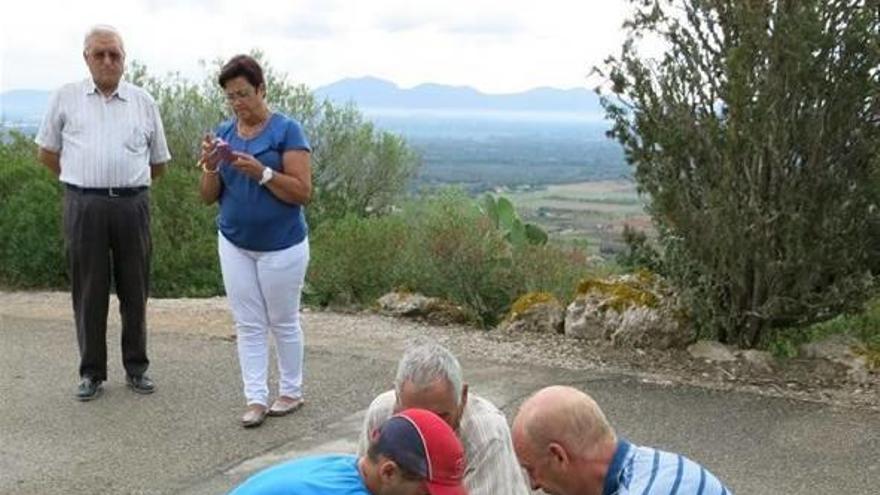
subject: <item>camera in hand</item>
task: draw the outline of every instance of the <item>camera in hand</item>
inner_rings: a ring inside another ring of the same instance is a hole
[[[222,139],[218,137],[215,142],[215,147],[213,153],[218,155],[222,161],[231,162],[236,158],[232,150],[231,145]]]

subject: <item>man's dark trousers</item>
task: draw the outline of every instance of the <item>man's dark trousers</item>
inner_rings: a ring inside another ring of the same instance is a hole
[[[80,355],[80,376],[107,381],[107,357],[106,334],[111,276],[115,282],[122,323],[122,361],[128,376],[142,376],[149,366],[146,350],[146,305],[148,296],[151,249],[149,194],[148,190],[81,190],[68,188],[65,192],[63,222],[72,292],[72,298]]]

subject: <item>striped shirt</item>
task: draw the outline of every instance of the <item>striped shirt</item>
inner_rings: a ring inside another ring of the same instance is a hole
[[[522,471],[514,452],[509,428],[504,414],[489,401],[471,393],[468,397],[457,433],[465,451],[467,463],[464,482],[469,495],[527,495],[531,493],[525,482]],[[367,411],[358,448],[359,455],[365,455],[373,432],[387,419],[393,414],[396,401],[395,391],[391,390],[379,395],[372,403]]]
[[[170,158],[162,123],[156,103],[145,90],[121,80],[116,91],[110,98],[101,94],[91,79],[65,85],[53,94],[35,141],[42,148],[60,155],[61,181],[75,186],[96,188],[150,186],[150,165],[167,163]]]
[[[646,495],[662,494],[667,495],[733,495],[714,475],[697,463],[681,455],[670,453],[647,447],[638,446],[619,439],[617,449],[605,479],[603,495],[627,495],[631,494]]]

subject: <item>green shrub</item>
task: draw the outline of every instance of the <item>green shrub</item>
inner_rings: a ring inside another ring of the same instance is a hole
[[[649,240],[647,235],[644,231],[625,225],[622,234],[623,241],[625,245],[625,250],[617,254],[616,259],[616,263],[627,270],[636,270],[642,268],[650,270],[654,272],[662,273],[662,269],[660,265],[660,255],[656,249]]]
[[[385,216],[364,218],[353,215],[338,221],[326,222],[312,236],[312,256],[307,283],[307,301],[319,304],[345,304],[370,305],[383,294],[392,290],[406,290],[444,299],[460,305],[477,316],[480,324],[487,326],[495,325],[517,297],[528,291],[547,291],[564,301],[570,297],[578,280],[592,273],[587,265],[585,252],[577,248],[527,244],[515,248],[504,239],[504,231],[495,227],[479,209],[477,202],[460,191],[447,190],[403,204],[400,211]]]
[[[543,245],[526,245],[513,251],[515,272],[514,276],[518,278],[521,293],[544,292],[552,293],[558,300],[565,302],[571,299],[579,281],[590,276],[596,276],[600,270],[588,264],[588,254],[585,247],[558,245],[551,243]]]
[[[5,136],[0,135],[0,207],[0,265],[0,285],[21,288],[50,288],[66,285],[66,273],[61,226],[61,189],[59,185],[36,159],[36,145],[24,135],[13,133]]]
[[[865,309],[861,313],[840,315],[827,321],[801,328],[785,328],[763,343],[763,347],[780,357],[793,357],[797,355],[797,349],[801,344],[824,339],[832,335],[842,334],[852,336],[859,340],[864,353],[874,357],[880,350],[880,296],[876,296],[865,305]]]
[[[439,297],[462,305],[473,311],[484,325],[494,325],[503,315],[520,292],[521,286],[515,276],[509,246],[502,233],[491,224],[474,201],[460,191],[448,190],[407,205],[403,213],[410,228],[409,243],[402,260],[405,267],[401,283],[427,295]]]
[[[463,191],[447,190],[403,202],[399,208],[400,195],[419,162],[400,137],[376,129],[352,106],[336,107],[327,102],[317,102],[304,86],[292,85],[266,65],[271,105],[301,119],[314,144],[313,163],[315,194],[309,210],[312,250],[305,295],[307,302],[322,305],[370,305],[385,292],[396,289],[415,291],[462,305],[484,325],[492,326],[506,313],[514,299],[527,291],[547,291],[566,301],[578,280],[588,275],[585,250],[543,243],[510,242],[509,232],[494,222]],[[159,297],[208,296],[224,292],[216,247],[216,206],[205,207],[198,196],[199,171],[194,167],[200,134],[220,120],[226,110],[212,73],[196,85],[172,74],[160,79],[148,75],[145,67],[136,63],[129,68],[129,79],[149,89],[161,110],[173,159],[164,176],[151,189],[153,252],[151,295]],[[10,234],[0,237],[0,286],[12,288],[66,288],[67,283],[61,226],[61,185],[36,161],[36,147],[30,138],[15,133],[0,141],[0,230]]]
[[[206,207],[198,197],[199,172],[194,167],[202,134],[225,118],[229,111],[215,80],[223,61],[205,65],[205,79],[194,83],[174,73],[159,77],[148,74],[146,67],[134,61],[127,71],[127,79],[143,87],[153,95],[160,109],[172,158],[170,166],[151,191],[152,231],[153,238],[152,295],[160,297],[202,296],[221,294],[223,289],[216,249],[216,207]],[[321,221],[331,221],[352,213],[363,216],[388,210],[403,192],[418,165],[418,158],[400,137],[375,128],[356,108],[318,101],[304,85],[291,84],[285,74],[276,73],[259,52],[254,54],[264,65],[270,107],[300,119],[312,143],[313,203],[306,211],[313,231],[317,232]],[[67,282],[61,230],[61,186],[36,159],[36,147],[29,137],[14,133],[0,138],[0,225],[6,235],[0,237],[0,286],[14,288],[66,288]],[[364,298],[359,289],[350,289],[356,299]],[[354,272],[348,279],[354,283]]]
[[[365,218],[353,214],[338,220],[329,220],[311,235],[311,257],[308,273],[305,297],[307,303],[326,305],[370,304],[397,284],[400,268],[398,264],[400,252],[406,247],[407,227],[400,216],[372,217]]]
[[[10,135],[7,142],[0,144],[0,158],[4,166],[0,168],[0,231],[10,234],[0,237],[0,285],[11,288],[66,288],[68,284],[62,227],[62,186],[36,159],[36,146],[23,135]],[[215,211],[201,204],[195,187],[198,177],[196,171],[179,166],[171,166],[151,191],[151,213],[153,244],[152,294],[159,297],[213,295],[223,292],[216,250],[216,230],[213,219]]]
[[[0,217],[0,231],[17,234],[4,237],[0,251],[0,255],[6,265],[6,275],[11,285],[33,288],[51,287],[65,282],[65,259],[61,231],[60,189],[47,181],[31,181],[18,192],[6,205],[8,212]]]
[[[515,293],[508,249],[500,234],[485,221],[475,203],[460,192],[447,192],[407,202],[399,212],[379,217],[360,217],[352,214],[338,221],[327,221],[312,235],[312,258],[308,274],[307,295],[309,301],[321,304],[349,304],[370,305],[383,294],[395,289],[412,291],[458,303],[477,313],[483,323],[493,324],[506,308]]]
[[[701,330],[726,343],[754,348],[770,335],[793,325],[803,327],[858,309],[870,292],[872,280],[866,275],[878,261],[877,155],[880,148],[877,97],[880,92],[878,34],[880,23],[876,1],[852,0],[747,1],[725,2],[699,0],[654,1],[631,0],[625,39],[618,55],[609,57],[596,71],[607,78],[602,103],[613,125],[609,134],[621,144],[658,233],[665,273],[688,303]],[[649,53],[642,49],[645,38],[666,40],[664,53]]]
[[[176,161],[154,185],[151,191],[151,220],[153,243],[153,252],[151,292],[155,297],[202,297],[223,294],[223,287],[217,251],[216,206],[205,206],[199,197],[197,187],[200,173],[186,162]]]

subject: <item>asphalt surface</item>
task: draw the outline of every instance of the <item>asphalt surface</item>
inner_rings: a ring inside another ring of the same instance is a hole
[[[354,339],[333,339],[331,328],[309,328],[309,314],[304,315],[307,332],[307,406],[290,417],[270,418],[261,428],[245,430],[236,423],[243,408],[234,342],[215,336],[153,327],[150,338],[151,372],[159,390],[151,396],[136,395],[125,387],[119,353],[119,333],[111,328],[108,337],[110,378],[100,399],[84,404],[73,399],[78,361],[73,327],[70,319],[12,315],[0,307],[0,494],[172,494],[223,494],[254,471],[278,461],[311,453],[353,451],[363,411],[372,398],[391,383],[400,342],[385,346]],[[703,463],[739,494],[784,494],[834,492],[876,495],[880,486],[880,414],[866,410],[837,409],[817,404],[644,381],[632,376],[531,366],[519,362],[464,360],[463,364],[472,392],[491,398],[511,417],[524,397],[547,384],[571,384],[593,394],[621,435],[635,442],[683,453]]]

